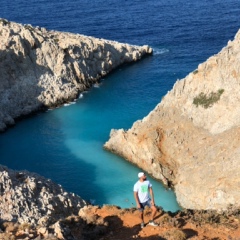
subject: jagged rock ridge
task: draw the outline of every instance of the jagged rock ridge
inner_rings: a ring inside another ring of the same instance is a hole
[[[44,28],[18,24],[4,19],[0,19],[0,130],[4,130],[7,125],[14,124],[14,119],[31,113],[44,107],[53,107],[59,105],[77,98],[79,93],[90,87],[102,77],[120,65],[124,63],[140,60],[144,55],[152,53],[152,49],[147,46],[140,47],[81,35],[54,31],[49,31]]]
[[[0,165],[0,205],[0,217],[1,221],[14,221],[20,223],[28,223],[34,225],[39,225],[46,226],[62,218],[72,215],[72,214],[77,215],[80,208],[87,205],[86,201],[85,201],[73,193],[66,192],[61,186],[35,173],[31,173],[27,171],[15,171],[7,168],[7,167]]]
[[[240,108],[238,103],[240,99],[240,30],[233,41],[229,41],[227,46],[222,49],[219,53],[211,57],[205,62],[199,65],[197,69],[181,80],[176,82],[173,88],[163,99],[149,115],[133,124],[132,128],[127,131],[122,129],[118,130],[112,130],[109,141],[104,144],[105,148],[122,156],[126,159],[142,168],[156,178],[174,186],[179,204],[185,208],[194,209],[207,209],[226,210],[230,205],[239,206],[240,191],[238,191],[240,184]]]

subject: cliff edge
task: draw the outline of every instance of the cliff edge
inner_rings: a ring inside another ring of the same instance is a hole
[[[240,193],[238,190],[240,186],[240,111],[239,103],[240,97],[240,32],[239,30],[233,41],[229,41],[227,45],[217,54],[211,57],[205,62],[199,65],[197,69],[183,79],[176,82],[173,88],[162,100],[145,118],[134,123],[130,130],[112,130],[109,141],[103,146],[107,149],[122,156],[129,161],[137,165],[153,176],[166,184],[174,186],[178,202],[182,207],[190,209],[205,209],[226,210],[230,205],[239,206]]]
[[[0,19],[0,130],[4,130],[7,126],[15,123],[14,120],[18,118],[43,108],[51,108],[77,98],[79,93],[89,88],[101,78],[114,69],[124,63],[137,61],[146,55],[152,53],[152,49],[147,46],[134,46],[92,37],[64,32],[53,31],[49,31],[44,28],[18,24],[4,19]]]
[[[213,211],[194,211],[186,209],[175,213],[166,212],[158,207],[155,221],[160,225],[156,227],[146,225],[143,229],[140,226],[139,212],[136,208],[124,209],[113,205],[93,206],[88,204],[78,196],[72,193],[68,193],[59,185],[35,173],[31,173],[27,171],[15,171],[1,165],[0,166],[0,239],[63,239],[81,240],[88,239],[130,239],[134,238],[139,239],[187,239],[191,238],[198,239],[237,239],[240,235],[240,213],[239,209],[230,208],[224,214]],[[151,209],[147,208],[144,217],[146,223],[150,220],[151,214]]]

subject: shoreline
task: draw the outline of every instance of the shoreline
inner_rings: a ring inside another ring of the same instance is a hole
[[[53,108],[60,106],[77,98],[80,93],[90,88],[102,78],[114,70],[123,65],[133,63],[153,54],[153,49],[146,45],[139,46],[102,39],[66,32],[52,31],[39,27],[34,27],[28,24],[24,25],[8,21],[5,19],[0,19],[0,30],[2,33],[0,36],[0,59],[2,63],[1,67],[2,71],[0,77],[4,80],[0,88],[0,126],[1,131],[14,124],[16,119],[42,109]]]

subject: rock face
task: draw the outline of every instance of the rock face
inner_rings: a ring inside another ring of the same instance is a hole
[[[29,25],[23,25],[8,21],[4,19],[0,19],[0,130],[4,130],[7,125],[14,124],[14,119],[28,114],[45,107],[49,108],[77,98],[79,93],[90,87],[102,77],[120,65],[124,63],[140,60],[144,55],[152,53],[152,49],[147,46],[133,46],[116,42],[75,34],[53,31],[49,31],[44,28],[36,27]]]
[[[76,195],[71,193],[65,192],[61,186],[54,183],[50,180],[43,177],[37,174],[24,171],[17,171],[11,170],[4,166],[0,165],[0,217],[1,221],[11,221],[21,223],[28,223],[34,225],[46,226],[62,218],[64,218],[73,214],[77,215],[80,208],[85,207],[86,202]]]
[[[112,130],[109,141],[104,144],[105,148],[122,156],[143,169],[156,178],[174,186],[178,202],[183,207],[191,209],[207,209],[226,210],[229,205],[240,206],[239,200],[240,196],[240,108],[239,104],[240,96],[240,30],[236,35],[234,40],[229,42],[218,54],[211,57],[204,63],[200,64],[196,70],[181,80],[176,82],[173,88],[163,99],[150,114],[140,121],[135,122],[130,130]]]

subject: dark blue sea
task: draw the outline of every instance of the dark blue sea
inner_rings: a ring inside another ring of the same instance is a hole
[[[171,89],[176,80],[184,77],[190,72],[196,69],[198,65],[212,55],[218,53],[234,36],[240,27],[240,0],[205,0],[199,1],[183,0],[127,0],[118,1],[110,0],[50,0],[18,0],[6,1],[0,0],[0,17],[20,23],[44,27],[50,30],[56,30],[82,34],[138,45],[149,44],[154,50],[154,54],[137,63],[122,67],[103,79],[100,87],[96,87],[85,93],[72,104],[25,119],[17,123],[15,127],[0,135],[0,163],[14,169],[20,170],[24,169],[38,173],[59,183],[68,191],[74,192],[95,204],[111,204],[127,207],[135,206],[132,189],[134,184],[137,180],[137,172],[141,170],[122,159],[104,150],[102,146],[108,139],[111,128],[130,128],[135,121],[144,117],[160,102],[162,97]],[[174,192],[164,187],[149,176],[153,186],[157,205],[162,206],[165,210],[172,211],[179,209]]]

